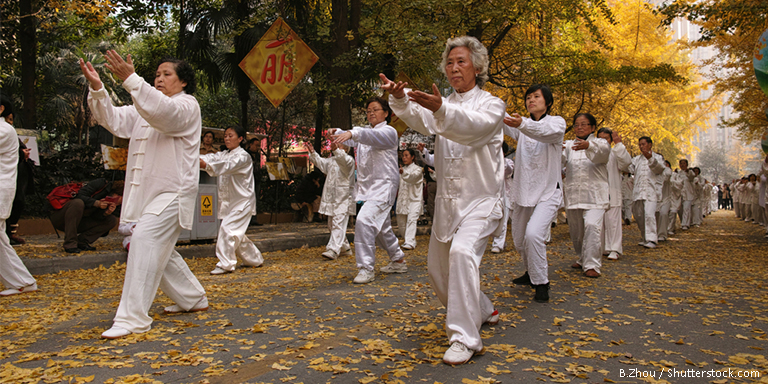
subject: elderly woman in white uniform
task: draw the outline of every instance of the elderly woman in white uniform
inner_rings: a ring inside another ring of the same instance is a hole
[[[416,244],[415,239],[418,219],[423,210],[423,168],[414,163],[415,155],[415,150],[408,148],[402,152],[403,165],[400,169],[400,184],[397,201],[396,209],[398,228],[400,235],[405,239],[401,249],[411,250],[415,248]]]
[[[195,87],[194,71],[188,63],[173,59],[164,59],[158,67],[153,87],[135,73],[131,57],[127,55],[127,62],[113,50],[106,52],[107,67],[122,83],[133,99],[133,106],[115,107],[91,63],[80,60],[81,70],[90,84],[88,102],[95,119],[116,136],[130,139],[123,205],[121,216],[121,222],[137,222],[128,257],[122,295],[112,328],[102,334],[103,338],[114,339],[133,333],[147,332],[151,328],[152,318],[148,313],[159,286],[176,304],[166,308],[166,312],[176,312],[205,310],[209,307],[205,291],[182,258],[173,248],[182,229],[192,229],[199,178],[199,149],[202,124],[199,105],[191,94]]]
[[[621,174],[627,170],[631,160],[630,156],[621,140],[621,136],[617,133],[607,128],[600,128],[597,133],[598,137],[602,138],[613,144],[608,162],[606,166],[608,173],[609,195],[609,207],[604,216],[602,240],[603,246],[603,251],[608,253],[607,258],[610,260],[617,260],[623,254],[622,237],[622,214],[623,204],[622,181]]]
[[[655,248],[658,242],[657,233],[656,208],[661,198],[661,190],[657,187],[658,181],[665,169],[661,155],[652,151],[653,143],[651,137],[643,136],[638,139],[638,144],[641,154],[634,157],[628,170],[635,175],[635,182],[633,192],[633,215],[639,228],[642,240],[638,245],[648,248]]]
[[[318,212],[327,216],[330,237],[325,251],[320,255],[331,260],[337,259],[340,254],[351,255],[351,248],[347,238],[347,228],[350,215],[354,215],[356,207],[352,198],[352,188],[354,184],[354,177],[355,161],[347,152],[347,146],[331,143],[331,157],[323,158],[316,152],[311,144],[306,143],[305,147],[309,153],[309,160],[322,172],[327,176],[323,189],[320,206]]]
[[[22,293],[37,291],[36,282],[16,253],[6,232],[6,220],[10,216],[13,200],[15,196],[19,149],[19,140],[15,130],[11,124],[13,112],[13,107],[9,99],[3,96],[0,102],[0,280],[5,288],[0,294],[0,296],[7,296]]]
[[[256,202],[253,172],[253,161],[249,155],[242,146],[245,142],[245,131],[241,126],[236,126],[225,129],[224,142],[228,150],[202,155],[199,162],[200,168],[213,177],[218,177],[218,202],[219,216],[222,220],[219,230],[216,246],[216,255],[219,261],[210,273],[214,276],[233,272],[237,265],[237,255],[243,260],[243,265],[250,267],[260,267],[263,263],[263,258],[261,253],[246,234],[251,219],[256,213]]]
[[[384,91],[390,91],[390,100],[394,113],[411,128],[425,135],[436,135],[434,160],[437,177],[436,209],[428,253],[428,271],[430,280],[439,300],[446,306],[446,329],[451,345],[442,358],[445,363],[453,365],[466,363],[475,354],[484,350],[479,330],[484,323],[497,324],[499,317],[490,300],[481,290],[479,269],[488,239],[499,230],[503,213],[503,188],[504,164],[501,146],[503,141],[502,123],[505,112],[505,102],[481,89],[487,80],[488,57],[486,48],[475,37],[463,36],[448,40],[442,58],[441,66],[455,92],[443,99],[436,85],[432,85],[432,93],[405,90],[405,83],[394,83],[381,74]]]
[[[594,135],[597,120],[589,113],[579,113],[574,118],[573,129],[577,139],[565,141],[562,156],[566,176],[564,181],[565,203],[571,240],[579,259],[572,267],[582,269],[586,277],[595,278],[600,276],[601,261],[602,255],[601,248],[604,215],[609,206],[609,188],[607,164],[610,157],[611,147],[607,140]]]
[[[545,241],[554,218],[563,203],[562,170],[561,163],[563,138],[566,128],[565,120],[561,117],[548,115],[554,100],[551,91],[547,86],[538,84],[530,87],[525,94],[526,108],[532,118],[522,117],[518,114],[505,118],[505,134],[518,140],[515,165],[515,175],[512,185],[512,195],[515,205],[512,216],[512,228],[511,232],[516,249],[522,257],[525,273],[512,281],[518,285],[532,285],[535,289],[534,302],[549,302],[549,292],[548,266]]]
[[[371,127],[355,127],[351,130],[333,135],[333,142],[357,148],[356,156],[357,162],[357,182],[355,186],[356,200],[365,202],[358,213],[355,225],[355,251],[358,273],[353,282],[357,284],[371,283],[375,278],[374,268],[376,243],[380,244],[386,250],[391,262],[379,270],[384,273],[406,273],[407,267],[402,250],[391,226],[390,211],[395,202],[399,178],[399,166],[397,161],[399,140],[396,129],[387,124],[391,111],[386,100],[379,98],[371,98],[366,104],[366,115]]]

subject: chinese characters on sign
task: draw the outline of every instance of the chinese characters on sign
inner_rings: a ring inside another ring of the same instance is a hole
[[[302,79],[318,59],[314,53],[280,17],[270,28],[240,63],[240,67],[276,108]]]

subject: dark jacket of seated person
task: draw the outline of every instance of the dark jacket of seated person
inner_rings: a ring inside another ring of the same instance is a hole
[[[113,228],[117,226],[119,220],[117,216],[113,214],[122,201],[124,184],[123,180],[113,181],[106,181],[103,177],[89,182],[82,187],[75,198],[66,203],[62,208],[51,213],[51,221],[56,229],[64,231],[64,242],[63,246],[66,252],[77,253],[83,250],[96,250],[92,245],[100,237],[104,236]]]

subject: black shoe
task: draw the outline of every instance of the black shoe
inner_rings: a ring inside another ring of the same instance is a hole
[[[549,301],[549,283],[538,285],[533,285],[534,289],[535,287],[535,292],[534,301],[542,303],[545,303]]]
[[[79,253],[82,251],[79,248],[75,247],[73,248],[64,248],[65,252],[70,253]]]
[[[629,219],[624,219],[624,225],[630,225],[631,223]]]
[[[519,277],[512,280],[513,284],[518,285],[532,285],[528,272],[526,271],[523,275]]]
[[[83,251],[92,251],[96,250],[96,248],[86,243],[81,243],[76,247]]]

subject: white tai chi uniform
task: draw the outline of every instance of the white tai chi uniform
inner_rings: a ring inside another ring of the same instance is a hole
[[[347,237],[347,228],[349,216],[354,215],[356,209],[352,195],[352,189],[354,185],[354,159],[341,148],[337,148],[330,158],[323,158],[316,152],[310,153],[309,160],[322,172],[327,175],[318,212],[328,217],[328,226],[330,233],[329,241],[325,249],[338,255],[351,249]]]
[[[697,226],[701,225],[702,221],[702,194],[703,180],[700,175],[693,178],[692,183],[694,194],[694,198],[692,202],[691,215],[691,224]]]
[[[352,138],[343,143],[348,146],[356,147],[357,173],[357,182],[355,186],[356,200],[365,202],[357,215],[355,226],[355,254],[358,269],[374,270],[376,242],[385,249],[392,262],[402,260],[404,256],[391,226],[390,211],[395,202],[399,177],[398,155],[397,150],[399,142],[396,130],[385,122],[381,122],[374,127],[355,127],[351,130]]]
[[[512,211],[514,207],[514,202],[511,195],[511,188],[514,172],[514,161],[508,158],[505,158],[504,191],[504,215],[502,223],[502,227],[499,235],[494,237],[492,242],[492,246],[503,251],[506,247],[506,239],[508,223],[511,219]]]
[[[682,177],[682,173],[678,170],[673,172],[672,176],[670,178],[670,207],[669,220],[667,230],[668,236],[675,233],[677,216],[680,215],[682,220],[682,212],[680,211],[682,207],[682,188],[683,184]]]
[[[657,203],[660,199],[660,191],[656,188],[657,178],[663,173],[665,168],[663,158],[655,152],[651,152],[651,158],[647,159],[642,154],[633,158],[630,167],[630,172],[635,175],[633,194],[633,214],[639,228],[643,243],[651,242],[655,244],[658,242],[657,237],[656,218],[655,216]]]
[[[657,226],[657,239],[660,241],[665,241],[668,237],[668,228],[670,219],[671,197],[671,182],[672,170],[664,165],[665,168],[662,174],[657,176],[657,188],[659,191],[660,198],[658,202],[656,214]]]
[[[6,289],[19,289],[37,283],[14,250],[6,233],[6,221],[10,215],[16,190],[16,183],[19,154],[19,140],[15,129],[0,116],[0,247],[0,280]]]
[[[622,195],[622,218],[625,220],[632,220],[632,198],[634,186],[634,177],[630,174],[623,174],[622,177],[621,189]]]
[[[182,310],[189,310],[204,298],[205,291],[182,258],[173,248],[182,229],[192,229],[199,178],[199,153],[201,130],[201,118],[199,105],[194,97],[183,92],[168,97],[134,73],[123,82],[123,86],[132,96],[133,106],[114,107],[105,87],[89,93],[88,102],[96,121],[116,136],[130,139],[128,154],[124,196],[121,213],[121,222],[137,222],[131,242],[121,300],[113,324],[134,333],[147,332],[153,320],[148,313],[159,286]]]
[[[739,187],[741,184],[741,179],[731,183],[730,189],[732,196],[732,203],[734,212],[737,218],[743,218],[741,210],[741,193]]]
[[[479,330],[482,324],[495,311],[492,302],[481,290],[479,269],[489,237],[499,230],[503,213],[504,164],[502,151],[505,102],[476,86],[465,93],[455,92],[442,99],[442,106],[434,113],[403,97],[399,100],[390,95],[390,104],[395,114],[413,129],[425,135],[436,135],[434,161],[437,174],[437,189],[434,219],[428,254],[428,273],[435,292],[447,311],[445,329],[451,343],[459,341],[473,351],[482,351],[483,345]]]
[[[399,189],[396,207],[397,220],[399,233],[404,239],[403,246],[413,249],[416,245],[415,239],[417,227],[417,221],[423,210],[423,168],[412,162],[410,165],[403,167],[403,171],[400,175]]]
[[[610,158],[611,148],[608,142],[591,134],[586,140],[590,145],[584,150],[572,150],[576,140],[566,140],[562,153],[562,161],[565,167],[566,176],[564,180],[565,199],[565,205],[571,239],[580,264],[585,272],[591,269],[600,274],[602,253],[601,249],[604,214],[609,206],[609,188],[607,164]]]
[[[561,162],[563,137],[566,129],[566,122],[562,117],[545,115],[538,122],[524,116],[518,129],[504,125],[505,134],[517,140],[517,148],[515,162],[515,174],[512,184],[512,198],[515,204],[512,214],[511,232],[516,249],[522,257],[524,267],[528,273],[532,284],[543,285],[549,282],[545,239],[558,210],[563,205],[562,172]]]
[[[603,252],[615,252],[623,255],[622,236],[623,227],[622,229],[623,187],[622,172],[627,172],[631,162],[631,158],[623,143],[616,143],[611,150],[608,162],[606,168],[608,173],[609,207],[604,216],[603,237]],[[631,189],[630,189],[627,196],[631,198]]]
[[[693,201],[695,198],[695,193],[693,185],[693,181],[695,176],[695,172],[689,168],[687,171],[680,170],[677,175],[677,179],[681,186],[682,211],[681,224],[682,229],[688,229],[692,223],[692,209]]]
[[[253,162],[249,154],[241,146],[234,149],[199,156],[206,164],[205,170],[211,177],[218,177],[218,217],[222,219],[216,245],[216,255],[219,260],[216,266],[224,271],[235,271],[238,255],[246,266],[256,267],[263,264],[263,258],[260,251],[246,235],[252,216],[256,215],[256,203],[253,170]]]

